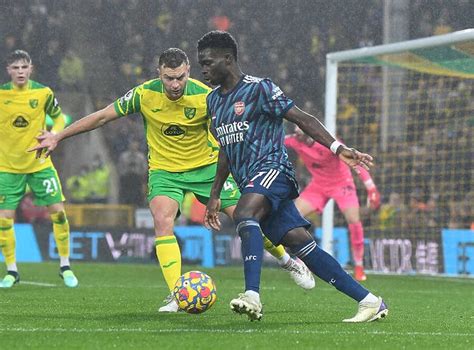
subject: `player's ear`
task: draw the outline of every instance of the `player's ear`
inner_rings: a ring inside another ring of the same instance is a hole
[[[233,55],[231,53],[226,53],[224,56],[225,62],[228,66],[229,65],[232,63],[233,59]]]

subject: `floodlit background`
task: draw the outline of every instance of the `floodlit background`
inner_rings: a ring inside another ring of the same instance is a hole
[[[179,47],[187,52],[192,64],[192,77],[200,79],[200,72],[196,60],[196,42],[203,34],[212,29],[229,30],[240,45],[240,63],[244,73],[272,78],[297,105],[314,114],[324,115],[326,53],[443,34],[468,28],[473,24],[472,2],[467,0],[449,1],[434,0],[398,1],[365,0],[305,1],[219,1],[83,0],[0,1],[0,62],[12,50],[21,48],[30,52],[35,68],[33,79],[51,87],[56,92],[63,110],[73,121],[114,101],[133,87],[156,76],[157,56],[168,47]],[[446,273],[441,234],[444,229],[472,230],[474,194],[472,172],[473,80],[407,71],[398,80],[397,90],[406,92],[395,103],[400,114],[391,115],[391,120],[399,123],[387,149],[381,148],[382,66],[346,66],[340,69],[337,121],[339,135],[349,144],[371,153],[377,158],[373,176],[382,196],[382,206],[377,212],[365,208],[366,192],[358,182],[363,222],[367,230],[366,265],[380,271]],[[152,224],[146,201],[146,149],[142,121],[139,116],[130,116],[114,122],[95,132],[78,136],[63,143],[53,156],[67,197],[69,219],[76,230],[71,235],[78,243],[72,254],[72,258],[88,260],[152,260]],[[214,245],[212,264],[226,264],[240,261],[239,243],[230,224],[223,231],[206,238]],[[203,208],[192,196],[188,196],[183,214],[178,220],[177,232],[202,223]],[[473,274],[471,247],[451,242],[456,251],[452,258],[453,273]],[[17,222],[40,224],[48,219],[48,214],[32,205],[31,198],[27,197],[18,211]],[[344,220],[336,210],[335,224],[344,230],[335,242],[336,253],[343,264],[350,264]],[[184,258],[202,263],[202,242],[189,240]],[[308,174],[296,156],[290,152],[302,187],[309,181]],[[55,259],[56,255],[48,240],[39,239],[43,260]],[[196,227],[188,235],[201,237],[202,228]],[[315,229],[320,226],[320,217],[311,217]],[[36,228],[35,235],[48,235],[50,231]],[[472,42],[463,52],[472,57]],[[94,231],[103,232],[98,236],[90,235]],[[400,73],[391,70],[393,78]],[[3,82],[9,79],[4,71]]]

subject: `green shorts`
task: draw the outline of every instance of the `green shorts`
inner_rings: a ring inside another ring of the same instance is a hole
[[[0,209],[4,209],[15,210],[18,206],[26,191],[28,185],[34,196],[34,204],[40,206],[47,206],[65,201],[62,191],[60,180],[54,167],[50,167],[33,173],[25,174],[21,174],[4,172],[0,172]]]
[[[207,204],[214,179],[216,174],[217,164],[213,164],[185,172],[170,172],[162,170],[154,170],[150,171],[148,182],[148,199],[149,203],[155,197],[160,195],[169,197],[177,201],[181,212],[184,197],[187,192],[192,192],[201,203]],[[232,177],[229,176],[224,185],[220,196],[221,202],[221,209],[236,205],[240,197],[240,193],[236,184]]]

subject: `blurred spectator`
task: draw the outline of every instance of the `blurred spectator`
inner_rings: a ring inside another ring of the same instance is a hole
[[[140,206],[143,205],[144,199],[144,187],[148,165],[147,161],[143,153],[139,149],[139,143],[133,140],[129,145],[128,149],[119,156],[118,167],[120,178],[120,202],[124,204],[132,204],[136,206]]]
[[[349,102],[349,98],[342,96],[339,100],[338,107],[339,111],[337,116],[338,124],[340,128],[339,134],[344,136],[344,140],[349,144],[354,144],[354,139],[352,136],[354,133],[353,129],[357,121],[358,115],[358,111],[355,105]]]
[[[221,7],[216,8],[216,14],[210,18],[210,26],[211,30],[213,30],[228,31],[230,28],[232,24],[228,16],[224,15]]]
[[[388,203],[382,205],[379,211],[379,226],[381,230],[393,229],[400,226],[403,216],[405,213],[405,209],[400,193],[393,192],[389,194],[389,199]]]
[[[460,228],[471,228],[474,224],[474,191],[470,191],[472,192],[467,193],[464,198],[460,201],[452,201],[450,204],[450,218],[449,222],[448,227],[453,229]]]
[[[18,48],[17,39],[14,35],[10,34],[8,35],[6,35],[4,39],[4,44],[2,48],[3,51],[4,49],[4,52],[11,52]]]
[[[412,232],[422,232],[430,227],[437,226],[436,206],[437,200],[436,196],[429,195],[421,188],[416,188],[410,195],[409,204],[407,213],[404,217],[405,221],[405,227]]]
[[[328,52],[381,44],[383,35],[383,2],[378,0],[350,0],[289,2],[282,0],[243,1],[213,0],[191,2],[140,0],[105,0],[89,2],[85,5],[54,0],[6,1],[1,7],[0,31],[3,35],[0,44],[0,59],[15,48],[25,48],[38,58],[34,75],[54,88],[57,84],[65,92],[83,91],[87,87],[98,86],[91,95],[97,108],[105,107],[117,97],[144,80],[155,77],[157,54],[169,47],[180,47],[188,51],[194,78],[200,78],[194,50],[196,40],[209,29],[231,30],[239,40],[241,66],[261,76],[274,76],[285,93],[294,95],[296,105],[303,106],[310,100],[319,110],[323,110],[325,69],[325,57]],[[469,227],[472,222],[472,206],[466,205],[467,194],[472,193],[473,128],[474,124],[472,90],[472,80],[454,81],[447,77],[415,76],[413,85],[405,91],[409,102],[404,133],[408,138],[393,137],[389,141],[389,151],[378,150],[381,123],[383,86],[381,67],[366,68],[361,80],[350,73],[339,82],[342,91],[345,84],[356,86],[356,93],[350,96],[341,91],[338,112],[338,132],[347,143],[376,155],[377,171],[375,179],[386,196],[399,195],[388,203],[400,201],[400,208],[411,203],[429,226]],[[410,39],[451,32],[472,26],[472,1],[410,0]],[[135,147],[132,141],[143,139],[143,124],[141,118],[127,117],[119,123],[107,125],[104,134],[114,161],[123,156],[128,159],[121,161],[137,167],[125,154]],[[120,166],[121,189],[128,201],[142,203],[146,162],[144,145],[136,155],[144,168],[134,172],[141,174],[139,179],[126,171],[128,166]],[[82,202],[91,197],[87,184],[88,170],[83,168],[78,175],[70,178],[67,182],[71,201]],[[426,208],[414,203],[415,198],[402,198],[420,187],[428,193],[422,201]],[[79,51],[80,47],[95,50],[92,55]],[[305,183],[305,172],[298,171],[301,184]],[[93,190],[95,200],[103,200],[104,196]],[[268,60],[259,59],[264,54]],[[102,69],[106,63],[108,70]]]
[[[441,11],[440,15],[436,22],[436,24],[434,28],[433,35],[440,35],[449,33],[453,31],[453,30],[449,23],[449,12],[448,8],[443,8]]]
[[[89,169],[87,165],[82,165],[80,169],[79,174],[69,177],[66,181],[66,187],[69,193],[69,202],[73,204],[85,203],[89,195],[89,182],[87,177]]]
[[[61,88],[65,90],[74,91],[80,92],[84,90],[84,86],[85,76],[84,66],[83,62],[79,56],[75,54],[72,50],[68,50],[65,56],[62,60],[59,66],[59,75],[61,84]]]
[[[109,195],[110,179],[110,167],[104,163],[99,155],[95,155],[91,165],[91,168],[86,177],[89,185],[89,192],[86,200],[89,203],[106,203]]]

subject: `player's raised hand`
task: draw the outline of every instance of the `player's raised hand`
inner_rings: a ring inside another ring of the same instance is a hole
[[[207,228],[211,228],[218,231],[221,227],[221,223],[219,219],[218,213],[219,213],[221,203],[220,199],[211,197],[208,202],[206,208],[204,220],[205,225]]]
[[[41,134],[42,135],[37,136],[36,138],[38,142],[38,145],[34,146],[35,147],[29,149],[28,152],[36,152],[36,158],[40,158],[44,151],[45,158],[46,157],[48,157],[51,153],[57,146],[58,142],[56,138],[56,134],[53,133],[46,130],[43,130]]]
[[[343,149],[339,154],[339,158],[352,168],[354,168],[359,165],[368,170],[374,165],[372,156],[368,154],[360,152],[353,148],[349,148],[343,145],[342,144]]]

